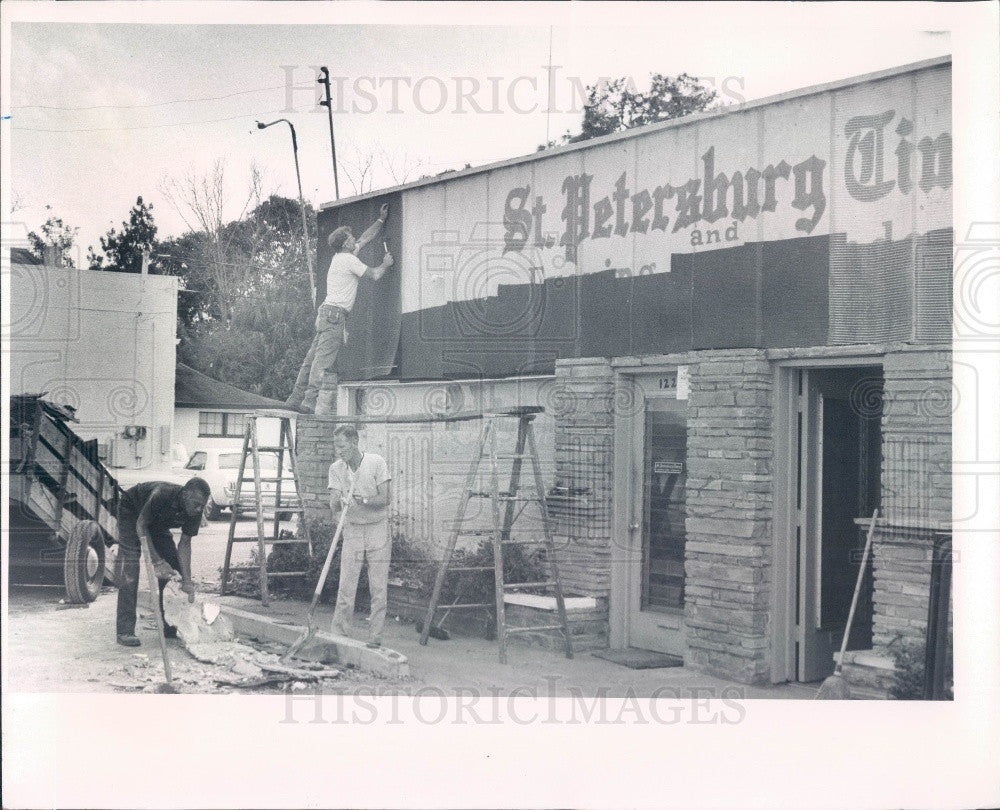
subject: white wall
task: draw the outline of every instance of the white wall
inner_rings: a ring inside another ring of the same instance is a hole
[[[409,539],[439,550],[446,543],[483,425],[481,419],[463,422],[431,424],[358,424],[361,449],[379,453],[387,459],[393,480],[392,513],[400,517],[399,530]],[[546,490],[555,483],[555,425],[552,411],[558,408],[555,376],[494,380],[450,382],[341,384],[338,413],[359,413],[349,406],[357,389],[364,392],[363,416],[415,416],[442,413],[447,401],[447,388],[452,387],[451,406],[457,412],[485,412],[540,405],[547,410],[534,419],[534,431]],[[470,529],[492,525],[488,499],[472,499],[467,515]],[[517,419],[501,419],[497,442],[497,453],[512,453],[515,448]],[[514,528],[537,532],[539,512],[531,504]],[[508,486],[511,460],[500,460],[500,489]],[[489,459],[481,464],[478,489],[489,489]],[[534,484],[527,461],[522,469],[522,488]],[[475,545],[475,538],[460,541],[460,546]]]
[[[188,454],[201,450],[213,449],[237,451],[242,449],[243,437],[199,437],[199,412],[206,411],[229,413],[249,413],[245,410],[210,407],[201,408],[179,407],[175,409],[174,422],[174,441],[183,444]],[[259,421],[259,444],[276,446],[279,439],[280,420],[262,417]],[[294,418],[292,424],[292,435],[294,436]]]
[[[11,334],[10,351],[11,393],[47,393],[47,399],[75,407],[80,422],[72,427],[84,438],[110,443],[129,424],[146,427],[146,439],[124,443],[124,466],[135,469],[154,469],[169,466],[173,414],[178,280],[172,277],[83,270],[42,266],[11,265]]]

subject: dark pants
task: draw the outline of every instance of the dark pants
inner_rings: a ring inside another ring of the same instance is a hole
[[[140,573],[140,563],[141,545],[136,526],[138,515],[129,509],[121,509],[118,518],[119,550],[116,566],[116,577],[118,589],[116,631],[118,635],[135,635],[136,611]],[[162,529],[151,532],[152,545],[161,558],[177,571],[181,572],[177,549],[169,530]],[[158,583],[159,587],[159,606],[162,616],[164,612],[163,601],[163,592],[168,580],[160,579]]]

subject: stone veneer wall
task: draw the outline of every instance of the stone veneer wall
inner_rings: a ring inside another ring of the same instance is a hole
[[[556,366],[556,388],[550,404],[555,416],[556,486],[567,489],[566,497],[550,497],[550,506],[559,554],[560,575],[565,593],[601,598],[605,605],[610,592],[610,582],[614,454],[614,374],[607,360],[600,358],[559,360]]]
[[[885,382],[883,411],[882,514],[888,526],[877,532],[874,547],[874,650],[886,655],[903,640],[923,644],[926,629],[934,529],[949,529],[951,520],[951,444],[952,382],[950,350],[940,347],[909,347],[886,354],[884,361]]]
[[[300,493],[306,513],[306,518],[312,520],[330,520],[329,496],[327,487],[329,466],[336,458],[334,448],[333,433],[338,423],[334,419],[311,415],[300,415],[296,421],[296,457],[298,465],[298,471],[304,491]]]
[[[714,351],[698,353],[690,368],[688,431],[687,519],[685,611],[688,650],[685,660],[689,665],[745,682],[763,682],[769,677],[768,628],[771,593],[772,494],[773,490],[772,369],[761,351]]]

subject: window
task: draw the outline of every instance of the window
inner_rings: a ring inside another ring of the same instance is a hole
[[[247,413],[233,413],[202,411],[199,415],[199,437],[233,437],[240,438],[244,436]]]
[[[194,452],[191,456],[185,468],[191,470],[204,470],[206,465],[207,455],[205,452]]]

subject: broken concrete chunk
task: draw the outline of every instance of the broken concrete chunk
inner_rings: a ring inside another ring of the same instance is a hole
[[[202,613],[204,621],[209,625],[212,625],[219,615],[221,610],[219,606],[213,603],[205,602],[203,605]]]

